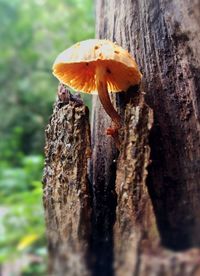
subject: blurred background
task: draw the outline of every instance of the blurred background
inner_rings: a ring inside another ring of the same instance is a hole
[[[47,252],[43,209],[42,202],[42,186],[41,182],[44,159],[43,153],[44,145],[44,130],[52,111],[52,106],[55,100],[58,82],[51,74],[51,67],[57,55],[75,42],[94,37],[94,5],[93,0],[27,0],[0,0],[0,123],[0,275],[4,276],[31,275],[46,275],[46,266]],[[86,104],[90,104],[90,98],[85,97]]]

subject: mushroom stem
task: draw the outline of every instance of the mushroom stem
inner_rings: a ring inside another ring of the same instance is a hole
[[[106,112],[110,117],[114,123],[115,123],[117,128],[120,128],[121,126],[121,122],[120,124],[121,119],[119,115],[113,106],[110,99],[109,94],[108,96],[107,84],[105,80],[105,76],[106,72],[104,67],[102,66],[97,66],[96,69],[96,81],[99,98]]]

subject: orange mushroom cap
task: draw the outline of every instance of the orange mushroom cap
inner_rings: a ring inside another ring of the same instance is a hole
[[[95,94],[97,93],[96,74],[96,69],[99,65],[104,67],[106,71],[105,78],[108,91],[113,92],[126,91],[129,87],[140,83],[142,76],[135,61],[128,51],[108,40],[90,39],[75,44],[58,55],[53,65],[53,74],[58,78],[60,82],[65,84],[73,89],[87,93]]]

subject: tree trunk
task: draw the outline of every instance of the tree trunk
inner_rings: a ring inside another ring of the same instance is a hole
[[[146,95],[145,99],[154,112],[154,123],[150,135],[150,142],[151,153],[147,180],[146,176],[146,169],[148,161],[148,141],[147,136],[150,122],[147,118],[150,111],[140,106],[141,120],[143,124],[137,120],[137,115],[130,124],[127,117],[130,112],[136,112],[133,105],[126,103],[124,94],[119,94],[113,97],[124,120],[125,130],[122,134],[122,143],[118,160],[116,173],[110,169],[112,160],[117,158],[110,139],[99,135],[109,123],[97,100],[93,117],[93,125],[95,129],[93,135],[93,183],[98,193],[96,212],[105,216],[99,224],[107,218],[105,212],[101,213],[101,207],[102,198],[106,198],[108,193],[105,189],[99,192],[99,187],[103,185],[112,192],[112,187],[116,185],[117,200],[116,221],[110,240],[110,247],[114,239],[114,250],[110,249],[113,257],[114,271],[116,275],[156,275],[192,275],[199,272],[198,262],[199,251],[192,250],[185,253],[176,254],[165,250],[159,246],[159,236],[163,246],[175,250],[189,249],[200,245],[199,233],[200,229],[199,211],[200,207],[200,191],[199,187],[200,171],[200,140],[199,109],[200,97],[197,92],[200,87],[199,75],[200,55],[199,45],[200,19],[200,5],[198,1],[186,1],[138,0],[132,1],[98,0],[96,13],[97,23],[97,37],[111,39],[129,50],[136,59],[143,73],[143,84]],[[154,209],[157,225],[154,219],[154,215],[146,188],[145,181],[149,192]],[[103,240],[108,240],[108,236],[102,228]],[[101,252],[104,263],[106,263],[105,252]],[[113,224],[112,219],[105,225]],[[111,176],[116,174],[116,182]],[[108,204],[106,212],[110,215]],[[141,145],[146,148],[143,152]],[[175,264],[177,271],[173,269]]]
[[[143,88],[131,87],[128,91],[115,94],[110,97],[117,108],[123,121],[123,126],[120,132],[120,150],[117,149],[111,137],[105,135],[105,130],[111,122],[96,96],[93,100],[92,129],[92,154],[89,167],[89,177],[92,189],[90,191],[87,176],[87,158],[90,151],[88,115],[85,107],[72,101],[61,106],[57,105],[47,130],[46,145],[46,160],[44,182],[44,200],[50,258],[49,272],[55,275],[150,276],[200,276],[200,235],[200,220],[199,216],[200,204],[200,190],[199,186],[200,172],[200,96],[197,92],[200,88],[200,35],[200,1],[128,0],[96,0],[96,37],[109,39],[128,49],[136,59],[143,74]],[[66,149],[70,144],[70,150]]]
[[[97,1],[97,32],[100,37],[112,39],[131,51],[139,64],[144,76],[143,78],[147,101],[154,111],[154,126],[150,138],[152,163],[149,169],[148,185],[154,206],[163,244],[174,249],[183,249],[200,244],[200,221],[199,217],[200,203],[200,191],[199,187],[200,171],[200,126],[199,122],[200,98],[198,92],[200,88],[199,68],[200,64],[200,50],[199,46],[200,38],[200,1],[171,1],[155,0],[147,1],[143,0],[133,1],[105,1]]]

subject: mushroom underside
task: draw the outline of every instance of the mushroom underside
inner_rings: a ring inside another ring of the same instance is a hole
[[[98,60],[94,61],[89,61],[74,63],[63,63],[55,64],[53,68],[53,73],[60,81],[73,89],[83,92],[93,94],[97,94],[97,77],[96,73],[99,66],[104,69],[105,74],[104,79],[107,85],[108,92],[114,92],[125,91],[131,86],[135,85],[139,83],[141,78],[137,69],[132,67],[132,68],[128,67],[122,63],[111,60]]]

